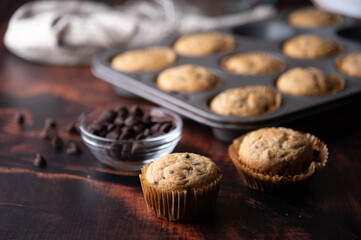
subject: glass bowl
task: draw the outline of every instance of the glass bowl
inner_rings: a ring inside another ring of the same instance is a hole
[[[88,126],[99,117],[102,111],[94,111],[89,113],[84,116],[80,123],[81,138],[85,144],[99,161],[104,164],[120,170],[131,171],[138,171],[146,164],[160,157],[171,153],[179,141],[181,137],[183,123],[181,118],[176,114],[162,108],[146,106],[139,106],[144,112],[149,114],[155,121],[173,121],[175,128],[169,132],[159,136],[138,140],[115,140],[97,136],[87,131]]]

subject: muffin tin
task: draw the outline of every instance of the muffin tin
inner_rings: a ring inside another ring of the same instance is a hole
[[[142,97],[196,121],[211,127],[215,136],[224,141],[230,141],[245,131],[262,127],[279,125],[318,113],[321,110],[331,110],[349,103],[353,97],[361,95],[361,79],[349,77],[336,69],[335,62],[339,56],[361,50],[361,26],[353,26],[350,20],[345,18],[343,24],[315,29],[296,28],[287,23],[288,10],[271,19],[260,21],[237,27],[219,31],[225,33],[233,35],[237,44],[235,49],[231,52],[201,57],[186,57],[178,54],[176,62],[171,67],[187,64],[204,66],[217,75],[222,79],[222,84],[214,89],[196,93],[183,93],[165,92],[156,87],[156,78],[163,69],[155,71],[130,73],[116,71],[110,67],[110,62],[113,57],[121,53],[135,48],[112,49],[101,54],[94,58],[91,68],[94,75],[112,84],[119,90],[124,89],[131,93]],[[214,96],[226,89],[251,85],[260,85],[269,87],[278,92],[275,83],[279,75],[288,70],[295,67],[308,67],[311,66],[316,67],[326,72],[337,73],[345,79],[345,86],[344,90],[332,95],[305,97],[294,96],[282,93],[282,106],[274,112],[256,116],[244,117],[218,115],[209,109],[209,103]],[[332,57],[316,60],[306,60],[289,58],[281,52],[284,41],[300,34],[311,33],[335,40],[343,45],[345,51]],[[243,52],[265,52],[273,55],[286,63],[286,67],[283,71],[273,74],[254,76],[237,75],[229,72],[221,67],[220,62],[224,57]],[[159,43],[141,47],[136,49],[152,46],[163,46],[172,47],[178,36],[163,41]]]

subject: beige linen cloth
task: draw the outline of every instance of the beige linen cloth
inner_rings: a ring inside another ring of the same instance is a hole
[[[260,6],[248,12],[212,18],[203,16],[182,14],[176,10],[171,0],[156,0],[152,2],[146,1],[136,1],[126,5],[116,6],[110,6],[102,3],[81,1],[37,1],[28,3],[20,7],[11,18],[4,39],[5,46],[14,54],[27,60],[46,64],[65,65],[82,65],[89,64],[93,56],[103,50],[116,47],[134,46],[153,43],[173,34],[183,34],[200,31],[205,31],[244,23],[269,17],[276,12],[271,6]]]

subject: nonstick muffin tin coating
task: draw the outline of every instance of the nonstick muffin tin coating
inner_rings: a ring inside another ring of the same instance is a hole
[[[164,92],[156,86],[156,78],[165,68],[155,71],[130,73],[126,72],[120,72],[111,68],[110,63],[113,57],[125,51],[153,46],[165,46],[171,48],[178,37],[166,40],[160,43],[136,48],[118,49],[109,50],[93,59],[92,70],[94,75],[118,87],[156,103],[203,124],[213,127],[213,131],[216,137],[222,140],[229,141],[238,136],[240,132],[262,127],[278,125],[314,114],[321,110],[330,109],[347,103],[348,98],[361,94],[361,79],[353,78],[341,73],[335,66],[335,60],[340,56],[361,50],[361,39],[356,39],[361,33],[361,26],[352,26],[349,20],[345,19],[344,23],[340,25],[314,29],[295,28],[287,23],[286,19],[288,12],[283,13],[274,18],[244,25],[230,29],[220,31],[234,36],[237,44],[235,49],[231,52],[201,57],[186,57],[178,54],[176,62],[167,68],[187,64],[192,64],[206,67],[222,79],[222,84],[216,88],[196,93],[184,93]],[[282,103],[280,108],[273,112],[255,116],[243,117],[218,115],[209,108],[209,104],[213,97],[224,90],[231,88],[250,86],[248,85],[259,85],[266,86],[280,93],[282,97]],[[345,79],[345,89],[335,94],[319,96],[301,97],[282,93],[277,90],[275,83],[280,74],[294,67],[312,67],[316,67],[328,73],[337,73]],[[289,58],[281,52],[284,41],[301,34],[310,33],[332,39],[341,44],[344,48],[343,52],[331,57],[315,60],[308,60]],[[262,52],[271,54],[286,63],[285,69],[278,73],[254,76],[236,75],[222,68],[220,64],[224,57],[247,52]]]

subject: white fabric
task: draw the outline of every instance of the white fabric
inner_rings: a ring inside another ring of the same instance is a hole
[[[157,0],[159,5],[149,2],[138,2],[125,6],[109,6],[105,4],[95,2],[59,1],[39,1],[27,3],[18,9],[11,18],[4,39],[5,46],[14,54],[28,60],[48,64],[69,65],[88,64],[95,54],[106,49],[122,46],[148,44],[158,41],[171,34],[183,34],[192,32],[209,30],[243,23],[258,19],[270,17],[275,12],[273,8],[266,6],[260,6],[249,12],[214,18],[190,15],[183,15],[173,9],[170,0]],[[167,11],[161,11],[160,6],[165,7]]]

